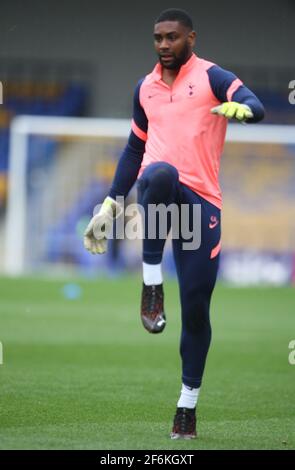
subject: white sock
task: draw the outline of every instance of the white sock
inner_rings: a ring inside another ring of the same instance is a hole
[[[148,264],[144,262],[143,263],[143,278],[144,284],[149,286],[152,285],[158,285],[163,283],[163,280],[161,268],[161,263],[157,264]]]
[[[197,402],[200,389],[201,388],[192,388],[182,384],[181,394],[177,404],[177,407],[189,408],[191,409],[196,407]]]

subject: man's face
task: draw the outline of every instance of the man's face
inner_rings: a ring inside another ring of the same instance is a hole
[[[187,61],[191,54],[195,41],[195,32],[190,30],[177,21],[164,21],[155,24],[154,31],[154,42],[156,51],[159,57],[159,61],[164,68],[172,70],[177,70]]]

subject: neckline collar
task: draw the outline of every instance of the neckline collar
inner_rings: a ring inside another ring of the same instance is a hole
[[[176,79],[181,75],[188,73],[196,63],[198,59],[197,55],[193,52],[191,56],[186,63],[181,66],[178,73],[176,77]],[[162,66],[159,61],[155,66],[153,72],[152,71],[153,78],[157,81],[162,80]]]

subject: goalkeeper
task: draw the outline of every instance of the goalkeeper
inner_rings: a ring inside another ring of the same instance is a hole
[[[222,201],[218,177],[220,158],[223,148],[228,118],[247,123],[259,122],[264,116],[264,108],[256,96],[232,73],[221,68],[215,64],[199,57],[193,51],[196,36],[190,16],[182,10],[170,9],[161,13],[154,25],[154,44],[159,60],[152,72],[140,80],[135,90],[132,128],[127,145],[119,161],[113,183],[99,213],[92,218],[85,232],[84,243],[86,248],[93,253],[102,253],[106,251],[106,238],[96,236],[121,208],[116,201],[117,196],[126,196],[137,179],[138,201],[145,210],[145,222],[148,223],[147,212],[150,204],[187,204],[190,209],[196,204],[201,205],[201,244],[199,249],[183,250],[183,238],[173,239],[173,251],[178,277],[180,293],[182,326],[180,348],[182,363],[182,384],[171,434],[171,439],[196,437],[196,407],[211,337],[209,310],[211,296],[215,285],[220,254],[221,212]],[[165,238],[150,239],[146,236],[143,241],[143,284],[141,308],[141,318],[144,326],[150,333],[161,333],[166,323],[163,301],[163,280],[161,266]]]

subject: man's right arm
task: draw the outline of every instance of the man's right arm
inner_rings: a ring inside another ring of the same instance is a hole
[[[84,233],[84,247],[93,254],[102,254],[106,252],[107,248],[107,238],[112,226],[113,221],[117,214],[121,212],[122,208],[116,200],[116,196],[121,196],[126,197],[131,188],[135,182],[140,168],[145,148],[145,143],[147,136],[147,129],[148,125],[147,118],[143,109],[140,104],[139,95],[140,88],[142,81],[139,82],[135,91],[133,112],[132,129],[126,146],[120,158],[113,181],[109,194],[105,199],[98,213],[93,216]]]
[[[143,79],[137,85],[134,96],[133,109],[132,129],[126,146],[119,160],[116,171],[109,194],[112,199],[116,199],[116,196],[121,196],[126,197],[136,180],[140,169],[143,156],[145,149],[145,144],[147,137],[148,120],[144,111],[140,103],[139,96],[140,89]]]

